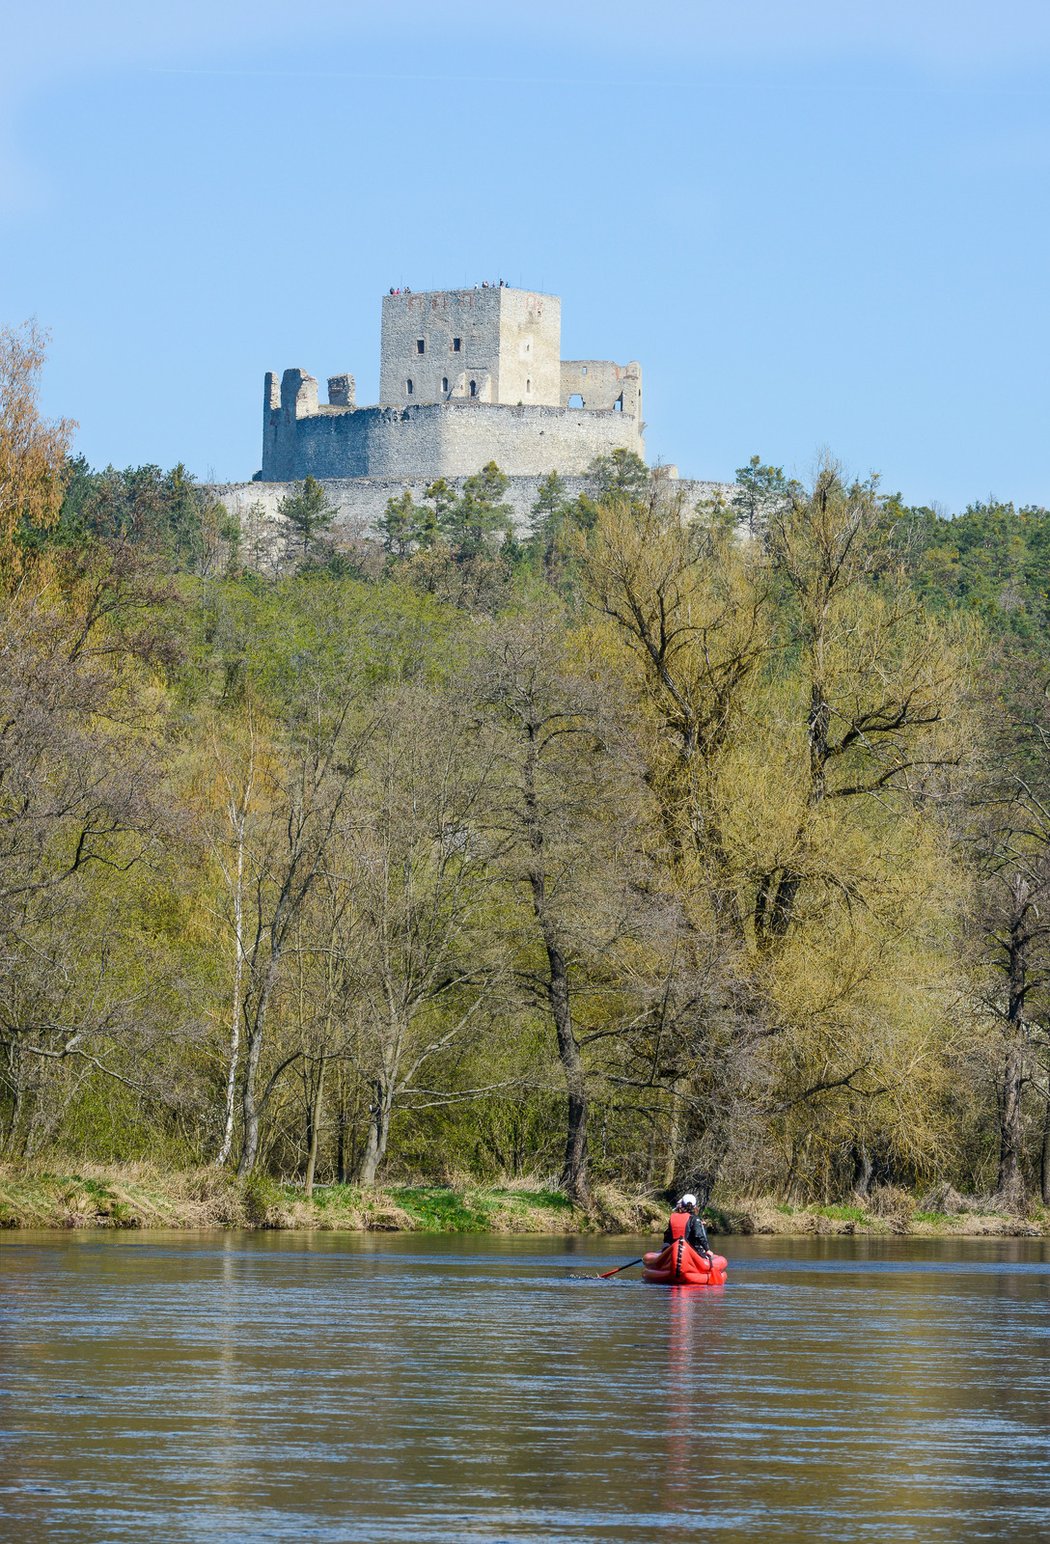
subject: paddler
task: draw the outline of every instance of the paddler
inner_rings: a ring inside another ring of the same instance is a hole
[[[681,1196],[674,1209],[665,1232],[663,1241],[665,1245],[683,1237],[696,1252],[706,1257],[710,1266],[713,1257],[703,1221],[697,1210],[697,1197],[690,1192]]]

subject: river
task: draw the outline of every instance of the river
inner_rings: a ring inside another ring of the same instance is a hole
[[[642,1241],[316,1234],[124,1233],[2,1234],[0,1533],[5,1540],[238,1544],[256,1540],[434,1544],[687,1539],[810,1541],[1050,1540],[1050,1245],[1046,1240],[734,1239],[719,1241],[732,1270],[724,1289],[672,1289],[643,1285],[636,1268],[606,1283],[587,1276],[640,1252]]]

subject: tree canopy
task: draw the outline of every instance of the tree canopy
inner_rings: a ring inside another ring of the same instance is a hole
[[[371,1182],[384,1173],[550,1176],[582,1203],[600,1180],[655,1190],[676,1184],[829,1200],[882,1185],[951,1184],[1021,1205],[1050,1185],[1050,728],[1047,668],[1050,513],[981,503],[951,521],[823,464],[805,489],[754,456],[727,501],[693,510],[671,481],[621,454],[597,462],[581,493],[553,470],[540,484],[527,531],[513,531],[500,468],[391,499],[375,541],[343,537],[321,485],[308,479],[284,501],[276,530],[243,529],[182,467],[90,470],[34,406],[43,342],[33,331],[4,335],[0,413],[0,1146],[9,1157],[76,1149],[102,1159],[142,1155]]]

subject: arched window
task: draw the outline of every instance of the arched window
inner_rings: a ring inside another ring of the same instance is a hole
[[[443,393],[447,393],[449,389],[449,381],[447,377],[442,377],[441,388]]]
[[[619,397],[615,401],[613,405],[614,410],[622,412],[624,409],[624,398],[622,392]]]
[[[414,385],[413,381],[410,377],[406,382],[406,394],[409,396],[413,395],[414,391]]]
[[[526,392],[531,394],[531,379],[527,379],[526,384]]]
[[[476,398],[477,394],[477,384],[476,380],[471,380],[469,384],[469,393],[471,398]]]

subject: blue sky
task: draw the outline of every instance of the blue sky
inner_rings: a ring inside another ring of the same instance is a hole
[[[677,463],[683,475],[726,478],[754,452],[804,477],[824,449],[914,501],[956,510],[984,496],[1050,504],[1050,4],[1045,0],[767,0],[571,3],[285,3],[183,0],[167,9],[115,0],[41,0],[33,10],[6,0],[0,56],[0,321],[36,316],[53,333],[44,407],[79,420],[77,444],[93,464],[185,461],[198,476],[243,480],[260,465],[262,372],[299,364],[319,377],[350,369],[364,403],[377,394],[380,296],[392,283],[439,289],[497,277],[563,296],[563,355],[643,362],[649,458]]]

